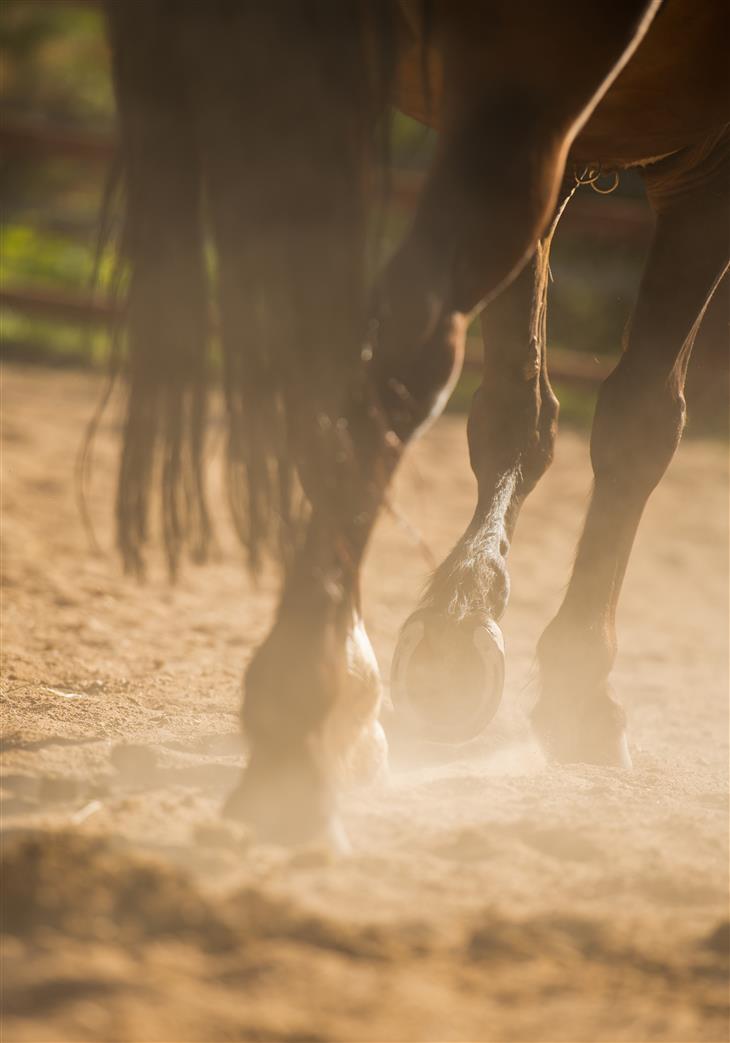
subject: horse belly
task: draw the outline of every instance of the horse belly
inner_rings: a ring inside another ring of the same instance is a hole
[[[725,0],[667,0],[634,56],[596,108],[571,148],[571,161],[577,164],[601,164],[605,167],[625,167],[647,163],[698,143],[730,121],[730,64],[727,60],[727,43],[730,38],[730,4]],[[400,0],[403,11],[408,13],[408,30],[401,45],[393,93],[393,104],[405,114],[438,130],[443,92],[443,70],[437,48],[423,45],[422,28],[411,0]]]
[[[571,149],[571,157],[575,163],[600,163],[606,167],[623,167],[642,164],[700,142],[730,122],[730,64],[727,59],[727,48],[730,37],[730,6],[726,0],[704,0],[700,5],[693,0],[669,0],[652,24],[635,55],[600,102]]]

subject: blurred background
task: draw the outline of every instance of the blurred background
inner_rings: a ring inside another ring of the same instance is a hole
[[[210,492],[221,547],[205,570],[188,568],[171,588],[161,558],[152,554],[147,585],[123,574],[110,548],[119,427],[109,413],[99,431],[87,501],[102,551],[92,554],[69,480],[84,424],[97,403],[108,352],[110,255],[103,257],[98,288],[90,289],[99,208],[114,149],[114,109],[100,4],[65,0],[0,0],[0,314],[2,365],[2,742],[0,859],[3,876],[3,1041],[337,1040],[719,1040],[728,1038],[728,456],[717,437],[728,430],[728,281],[716,297],[697,344],[689,391],[689,436],[648,505],[622,598],[616,684],[630,716],[634,774],[586,765],[547,767],[526,730],[535,643],[562,596],[591,479],[585,435],[600,378],[613,365],[637,289],[653,223],[638,176],[625,176],[610,196],[581,188],[562,221],[553,249],[549,328],[551,370],[562,405],[564,431],[554,466],[526,503],[510,559],[514,593],[503,624],[508,652],[505,700],[489,733],[468,749],[429,750],[414,770],[396,770],[392,786],[347,797],[346,818],[354,849],[350,859],[267,848],[219,813],[245,762],[240,729],[241,669],[266,632],[280,584],[272,571],[254,587],[239,566],[240,550],[226,524],[219,467],[213,468]],[[385,676],[399,631],[421,592],[431,559],[442,559],[473,510],[474,491],[460,416],[446,420],[414,446],[397,480],[394,515],[384,514],[363,581],[367,625]],[[393,210],[385,246],[391,249],[410,219],[434,140],[421,126],[394,118]],[[480,338],[474,329],[466,369],[449,408],[463,412],[479,378]],[[511,301],[498,302],[495,337]]]
[[[2,202],[2,242],[0,308],[3,358],[29,364],[104,367],[111,307],[104,293],[104,275],[112,269],[112,258],[103,258],[99,288],[90,289],[98,211],[114,148],[114,106],[101,5],[90,0],[5,0],[0,11],[1,82],[0,187]],[[652,218],[638,175],[628,173],[610,195],[600,195],[587,186],[580,189],[563,218],[553,250],[549,316],[550,369],[562,404],[563,422],[583,426],[590,422],[597,384],[613,363],[637,292],[643,260],[651,236]],[[730,293],[727,278],[711,307],[698,340],[688,391],[689,433],[726,435],[728,427],[728,334],[730,322]],[[419,125],[397,114],[393,124],[394,188],[390,232],[391,246],[410,217],[433,144],[433,136]],[[480,337],[473,329],[466,369],[449,408],[464,411],[479,380]]]

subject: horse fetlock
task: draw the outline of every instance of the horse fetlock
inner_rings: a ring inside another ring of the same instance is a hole
[[[320,728],[337,699],[345,671],[345,653],[338,655],[336,642],[329,640],[326,628],[315,629],[309,634],[309,626],[290,627],[278,622],[269,636],[256,652],[245,674],[242,719],[245,733],[251,741],[274,747],[286,747],[302,736]]]
[[[321,843],[340,852],[346,845],[336,806],[337,793],[344,784],[371,782],[384,775],[387,767],[387,744],[377,719],[381,700],[381,685],[376,660],[361,621],[355,617],[348,633],[333,630],[323,639],[306,643],[293,635],[281,619],[254,657],[246,674],[243,723],[251,754],[240,783],[226,803],[224,813],[249,824],[259,839],[284,844]]]
[[[379,720],[371,720],[360,732],[342,762],[341,780],[345,787],[368,787],[387,781],[389,769],[388,764],[388,744],[384,729]]]
[[[614,630],[591,620],[581,620],[562,614],[562,610],[544,630],[538,642],[537,653],[543,687],[558,691],[570,688],[580,691],[598,690],[606,682],[614,663],[617,649]]]
[[[387,741],[378,719],[382,700],[382,685],[376,658],[361,619],[356,618],[348,635],[346,648],[347,664],[347,676],[324,724],[324,748],[338,781],[345,785],[367,785],[377,781],[387,774]]]

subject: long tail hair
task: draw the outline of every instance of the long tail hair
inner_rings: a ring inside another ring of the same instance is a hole
[[[385,114],[395,47],[389,0],[366,5],[335,0],[147,0],[135,4],[108,1],[107,12],[118,111],[123,177],[124,215],[120,254],[126,288],[125,323],[129,392],[117,497],[118,544],[127,567],[140,571],[150,524],[152,493],[159,486],[162,530],[170,569],[175,572],[184,549],[203,559],[212,534],[205,492],[205,448],[209,389],[220,374],[227,427],[227,484],[233,521],[255,570],[267,548],[291,549],[299,538],[302,519],[297,473],[310,501],[332,494],[326,487],[345,392],[361,362],[368,212],[373,181],[375,126]]]

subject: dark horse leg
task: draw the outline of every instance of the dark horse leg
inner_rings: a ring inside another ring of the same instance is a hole
[[[561,607],[539,642],[541,695],[533,714],[533,725],[547,752],[559,760],[630,766],[623,710],[611,695],[609,676],[616,654],[615,611],[634,538],[646,501],[667,467],[678,444],[685,421],[684,382],[693,341],[708,302],[728,266],[730,239],[727,217],[730,194],[730,139],[726,133],[719,141],[647,168],[645,174],[648,193],[658,217],[654,237],[622,359],[600,391],[591,442],[591,458],[596,481],[570,584]]]
[[[382,690],[377,665],[363,624],[359,588],[359,569],[386,487],[410,437],[438,410],[440,398],[461,370],[466,319],[453,308],[444,309],[433,323],[429,308],[429,275],[417,272],[423,282],[412,280],[407,243],[384,279],[379,293],[381,318],[375,321],[373,341],[365,348],[366,363],[361,381],[352,390],[338,423],[347,431],[351,446],[336,477],[339,501],[328,511],[314,509],[306,539],[287,578],[272,631],[254,656],[246,675],[243,720],[252,753],[241,784],[228,801],[227,812],[254,824],[259,835],[278,841],[296,842],[320,836],[339,847],[341,837],[333,801],[344,775],[367,781],[384,766],[388,748],[378,718]],[[416,244],[420,233],[415,231],[409,242]]]
[[[577,18],[571,4],[545,16],[547,36],[537,53],[524,57],[530,76],[524,83],[504,56],[522,54],[525,15],[508,5],[488,44],[497,69],[495,82],[484,83],[485,54],[469,46],[484,38],[481,9],[445,6],[440,41],[444,57],[443,117],[438,150],[411,232],[380,282],[371,348],[365,351],[362,381],[352,389],[337,423],[348,431],[353,453],[345,453],[334,480],[340,491],[323,510],[315,504],[306,540],[288,574],[274,627],[250,665],[245,682],[244,725],[250,744],[250,759],[240,785],[229,801],[228,812],[253,822],[262,834],[291,841],[337,832],[335,807],[338,765],[359,754],[360,738],[370,732],[371,748],[379,743],[373,732],[379,697],[377,674],[361,623],[358,583],[360,565],[388,482],[408,440],[437,411],[460,363],[468,317],[524,264],[554,207],[567,151],[581,121],[617,62],[635,42],[650,4],[638,0],[602,10],[600,34],[592,17]],[[571,55],[570,76],[555,78],[553,61],[562,48]]]
[[[394,660],[391,680],[393,700],[399,715],[416,733],[435,741],[463,741],[475,737],[486,725],[499,705],[503,681],[503,656],[501,634],[496,624],[508,603],[509,583],[506,560],[521,505],[551,462],[559,408],[548,378],[544,346],[539,336],[527,336],[526,325],[537,283],[534,263],[525,268],[508,290],[481,315],[484,354],[482,382],[474,397],[468,423],[470,462],[478,483],[478,496],[473,518],[451,553],[435,572],[417,609],[403,626]]]

